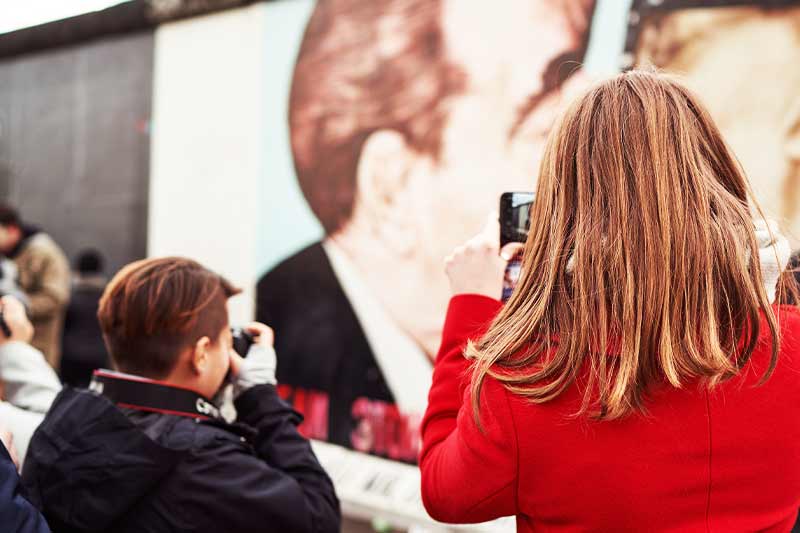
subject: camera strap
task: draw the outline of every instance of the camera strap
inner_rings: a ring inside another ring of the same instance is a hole
[[[136,410],[178,416],[196,418],[205,420],[221,418],[219,410],[211,401],[194,391],[164,382],[129,374],[100,369],[95,370],[89,389],[106,397],[119,407]]]

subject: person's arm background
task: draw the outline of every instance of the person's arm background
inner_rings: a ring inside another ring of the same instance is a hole
[[[28,301],[28,309],[31,319],[35,320],[49,317],[58,312],[68,303],[70,294],[70,271],[68,262],[65,256],[53,244],[53,249],[37,250],[36,255],[30,262],[29,268],[37,270],[36,275],[39,279],[36,289],[27,291]]]
[[[60,381],[53,370],[46,361],[42,353],[28,344],[33,334],[33,327],[27,317],[22,303],[9,295],[0,300],[3,318],[11,333],[9,338],[0,332],[0,380],[3,386],[3,400],[0,404],[0,419],[13,433],[16,447],[23,464],[30,438],[61,389]]]
[[[16,407],[7,402],[3,401],[0,404],[0,422],[12,430],[14,438],[13,442],[20,464],[20,471],[24,470],[24,466],[28,448],[33,434],[44,419],[45,414],[27,410]]]
[[[15,263],[8,259],[0,258],[0,294],[13,296],[19,300],[27,307],[29,304],[28,298],[17,283],[18,273]]]
[[[18,408],[39,413],[46,413],[56,396],[61,390],[61,384],[57,376],[45,359],[42,353],[25,342],[19,341],[10,341],[0,344],[0,378],[4,385],[5,393],[4,400]]]

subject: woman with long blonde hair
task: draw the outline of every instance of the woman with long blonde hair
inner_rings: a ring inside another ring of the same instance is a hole
[[[498,302],[506,260],[516,251],[510,247],[498,252],[497,223],[452,254],[446,265],[453,292],[422,430],[423,448],[420,460],[424,504],[433,517],[446,522],[475,522],[516,514],[518,531],[790,531],[800,504],[800,309],[777,303],[789,300],[788,243],[757,211],[744,174],[701,102],[678,82],[655,72],[632,71],[596,85],[571,105],[551,133],[541,166],[519,284],[505,306]]]

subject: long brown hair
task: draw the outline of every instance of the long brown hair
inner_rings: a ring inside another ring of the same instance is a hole
[[[480,391],[486,375],[498,380],[510,391],[539,404],[556,398],[583,374],[587,381],[579,414],[589,413],[601,419],[616,419],[643,407],[647,392],[657,381],[680,387],[695,378],[705,379],[711,386],[736,374],[752,355],[759,337],[759,310],[765,314],[772,341],[772,359],[763,379],[767,379],[776,365],[779,341],[777,320],[762,283],[747,180],[707,111],[693,94],[669,77],[651,71],[631,71],[597,85],[570,106],[550,135],[541,166],[536,200],[531,209],[531,232],[526,242],[520,285],[483,338],[467,347],[467,355],[477,358],[472,383],[473,410],[477,420]]]

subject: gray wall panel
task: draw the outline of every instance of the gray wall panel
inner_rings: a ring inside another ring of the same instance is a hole
[[[93,41],[79,46],[51,50],[0,61],[0,172],[6,176],[0,182],[0,196],[19,206],[25,219],[41,226],[57,239],[71,259],[83,247],[95,246],[106,255],[110,273],[129,261],[146,255],[149,160],[149,135],[153,66],[153,33],[146,32]]]

